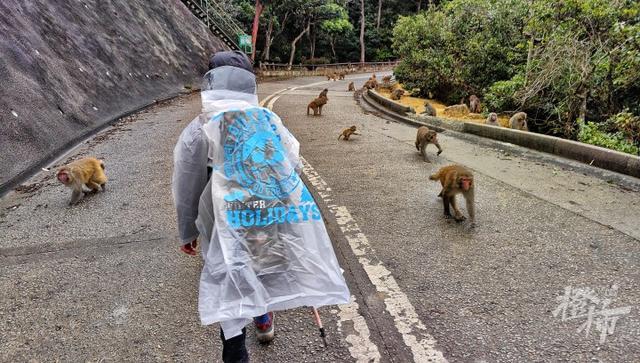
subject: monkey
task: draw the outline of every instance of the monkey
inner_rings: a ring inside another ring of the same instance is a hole
[[[486,125],[495,126],[501,127],[499,126],[501,126],[498,120],[497,114],[492,112],[492,113],[489,114],[485,122]]]
[[[350,82],[348,86],[348,91],[355,91],[355,89],[354,82]]]
[[[327,97],[328,89],[326,88],[322,90],[318,97]]]
[[[405,92],[404,90],[400,89],[395,89],[391,94],[390,98],[393,100],[400,100],[402,96]]]
[[[107,178],[104,172],[104,161],[92,157],[88,157],[73,162],[60,168],[57,172],[57,179],[66,186],[72,189],[71,199],[68,205],[74,205],[82,199],[83,195],[83,184],[95,192],[99,190],[106,191],[106,186]]]
[[[436,116],[436,111],[434,107],[430,105],[431,104],[427,101],[426,100],[424,107],[425,107],[425,111],[421,113],[424,114],[431,116]]]
[[[378,86],[378,84],[376,80],[374,79],[369,79],[363,86],[363,88],[368,89],[376,89]]]
[[[322,108],[326,103],[327,103],[328,99],[325,95],[325,97],[319,97],[310,102],[307,108],[307,115],[310,115],[310,109],[313,109],[313,115],[316,116],[321,116]]]
[[[432,130],[425,126],[418,127],[417,134],[415,144],[416,148],[423,156],[424,162],[430,162],[427,156],[426,152],[426,148],[428,144],[434,144],[438,150],[437,155],[440,155],[443,151],[437,139],[437,135],[436,131]]]
[[[331,78],[333,81],[337,81],[338,77],[338,74],[334,72],[331,74]]]
[[[338,76],[339,80],[344,80],[346,76],[346,72],[344,71],[342,71],[338,73]]]
[[[447,219],[452,218],[449,207],[451,204],[455,214],[453,217],[458,223],[466,219],[457,207],[455,199],[456,195],[461,193],[465,199],[467,209],[471,222],[471,226],[475,228],[474,191],[474,177],[472,172],[466,168],[460,165],[450,165],[441,168],[437,173],[430,176],[430,180],[439,180],[443,188],[438,196],[443,198],[444,211],[444,215]]]
[[[511,117],[509,121],[509,126],[510,124],[511,129],[515,129],[524,131],[528,131],[527,120],[527,114],[524,112],[518,112]]]
[[[481,111],[481,105],[480,100],[476,95],[472,95],[469,97],[470,107],[470,112],[473,113],[480,113]]]
[[[351,135],[360,135],[360,134],[356,132],[356,125],[352,126],[343,130],[341,134],[339,135],[338,139],[339,141],[342,136],[346,142],[347,141],[348,141]]]
[[[385,83],[390,83],[392,78],[392,75],[387,75],[382,78],[382,82]]]
[[[375,80],[377,81],[376,76],[376,75],[374,72],[371,77],[370,78],[370,79]]]
[[[325,74],[327,78],[327,81],[330,81],[331,79],[331,73],[328,72]]]
[[[448,116],[465,116],[469,114],[469,108],[465,105],[467,104],[457,104],[459,105],[454,105],[446,107],[444,110],[444,114]]]

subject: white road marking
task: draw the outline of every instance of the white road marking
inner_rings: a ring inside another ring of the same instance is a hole
[[[419,318],[415,309],[406,295],[402,291],[389,270],[379,261],[366,236],[362,232],[346,207],[328,203],[331,199],[331,190],[327,184],[306,160],[302,156],[303,172],[328,207],[330,212],[335,215],[336,219],[352,250],[357,257],[371,281],[378,291],[382,293],[386,309],[393,317],[396,328],[403,338],[404,343],[411,349],[415,362],[447,362],[441,352],[435,348],[436,342],[435,338],[429,334],[424,324]]]
[[[353,325],[353,329],[357,334],[348,334],[345,339],[350,345],[348,349],[352,357],[356,358],[356,362],[361,363],[366,363],[379,362],[381,358],[380,354],[376,345],[371,342],[370,337],[370,332],[365,319],[358,311],[359,306],[356,300],[355,296],[351,295],[351,300],[349,304],[338,305],[339,310],[338,314],[339,318],[337,325],[339,331],[343,331],[343,326],[345,322],[351,321]]]
[[[348,349],[352,357],[359,363],[376,363],[380,361],[381,357],[377,346],[370,340],[370,331],[365,319],[359,312],[359,306],[356,301],[355,296],[351,296],[351,300],[348,304],[338,305],[339,312],[337,324],[339,331],[346,335],[345,339],[350,346]],[[283,89],[276,92],[266,98],[260,102],[260,106],[264,107],[266,100],[268,100],[267,108],[272,109],[274,104],[283,93],[302,87],[307,87],[320,84],[327,83],[326,81],[303,86]],[[352,325],[352,329],[348,329],[349,331],[345,333],[345,325]],[[301,158],[306,165],[308,164]]]

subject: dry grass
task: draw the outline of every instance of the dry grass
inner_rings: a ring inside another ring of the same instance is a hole
[[[417,114],[423,113],[425,109],[424,105],[427,100],[434,107],[439,118],[447,119],[455,121],[464,121],[484,124],[486,118],[480,114],[469,113],[469,115],[452,118],[444,115],[444,110],[446,105],[434,99],[429,99],[429,100],[422,98],[407,96],[402,96],[399,102],[404,105],[410,106],[415,109]],[[509,116],[498,116],[499,123],[504,127],[508,127]],[[390,98],[392,90],[380,88],[375,91],[386,97]],[[394,89],[402,87],[400,85],[396,84]]]

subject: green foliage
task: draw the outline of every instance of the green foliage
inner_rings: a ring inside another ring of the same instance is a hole
[[[519,107],[518,100],[516,97],[517,92],[524,86],[524,82],[525,80],[523,74],[517,74],[509,80],[496,82],[491,85],[485,94],[484,102],[487,107],[492,110],[499,110],[508,111],[517,110]]]
[[[393,32],[393,48],[401,59],[400,76],[404,82],[414,83],[425,92],[430,91],[446,102],[458,101],[463,95],[480,94],[496,81],[509,79],[517,73],[526,57],[526,49],[522,46],[524,38],[521,32],[526,12],[526,1],[522,0],[483,1],[469,0],[452,0],[439,9],[431,10],[413,16],[399,18]],[[411,73],[410,69],[419,70],[415,75]]]
[[[636,155],[640,155],[640,147],[630,142],[621,132],[609,133],[602,131],[598,124],[591,122],[586,123],[579,121],[578,123],[579,127],[578,140],[582,142],[615,150]]]

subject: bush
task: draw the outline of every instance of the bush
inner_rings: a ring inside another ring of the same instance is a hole
[[[640,155],[640,147],[636,146],[626,138],[623,132],[609,133],[602,131],[600,126],[596,123],[590,122],[585,123],[581,121],[578,121],[579,128],[578,139],[579,141],[590,144],[635,155]]]
[[[524,75],[518,74],[508,81],[498,81],[491,85],[485,95],[484,102],[488,109],[505,111],[510,110],[518,110],[518,102],[516,98],[516,94],[524,85]]]

